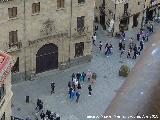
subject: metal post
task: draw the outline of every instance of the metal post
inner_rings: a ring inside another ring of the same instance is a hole
[[[71,52],[70,47],[70,45],[71,41],[70,43],[72,36],[72,32],[71,34],[72,30],[72,5],[73,1],[71,0],[70,3],[70,34],[69,38],[70,36],[69,45],[69,65],[70,63],[70,50]]]
[[[24,3],[24,14],[23,12],[24,16],[24,30],[23,28],[24,32],[24,42],[26,42],[26,13],[25,9],[26,5],[25,0],[23,1]],[[26,49],[25,51],[26,47],[24,45],[24,61],[25,75],[25,81],[26,79]]]

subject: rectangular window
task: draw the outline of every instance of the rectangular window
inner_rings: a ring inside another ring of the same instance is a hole
[[[60,8],[64,8],[64,0],[57,0],[57,8],[59,9]]]
[[[84,30],[84,18],[86,17],[82,16],[81,17],[77,17],[77,31],[79,32],[83,32]]]
[[[33,14],[38,13],[40,13],[40,2],[36,3],[33,3],[32,6],[32,12]]]
[[[83,56],[84,46],[84,42],[79,42],[81,43],[76,43],[75,46],[75,57]]]
[[[12,7],[14,8],[8,8],[8,14],[9,18],[12,18],[17,17],[17,7]]]
[[[85,3],[85,0],[78,0],[79,5],[81,3]]]
[[[9,47],[11,47],[15,46],[18,42],[18,37],[17,32],[19,31],[15,30],[17,31],[13,31],[9,32]]]

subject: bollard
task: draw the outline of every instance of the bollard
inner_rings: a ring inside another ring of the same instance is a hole
[[[29,103],[29,96],[26,96],[26,103]]]

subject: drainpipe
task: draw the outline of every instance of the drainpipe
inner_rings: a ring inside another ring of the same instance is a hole
[[[115,18],[113,18],[114,20],[113,29],[112,32],[113,30],[112,34],[112,38],[113,36],[114,31],[115,27],[114,29],[115,25],[116,17],[116,0],[115,1],[115,13],[113,17]]]
[[[144,17],[145,8],[146,6],[144,4],[143,13],[141,24],[141,29],[143,27]],[[145,2],[145,4],[146,4],[146,3]]]
[[[71,34],[72,28],[72,8],[73,10],[72,5],[73,1],[71,0],[70,3],[70,33],[69,38],[70,36],[69,47],[69,65],[70,63],[70,50],[71,52],[70,47],[70,45],[71,41],[70,43],[72,36],[72,32]]]
[[[23,10],[24,18],[24,22],[23,24],[24,26],[23,25],[24,29],[23,27],[24,33],[24,39],[23,37],[25,43],[26,41],[26,10],[25,12],[26,1],[25,0],[23,1],[24,5],[23,3],[24,7],[24,12]],[[26,75],[27,74],[26,71],[26,46],[24,46],[24,61],[25,75],[25,80],[27,80]]]

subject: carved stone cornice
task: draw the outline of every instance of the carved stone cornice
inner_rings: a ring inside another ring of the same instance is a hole
[[[56,38],[58,40],[57,43],[59,40],[59,38],[68,37],[68,33],[60,33],[58,34],[50,35],[41,37],[37,39],[30,41],[28,41],[29,45],[29,46],[36,43],[42,42],[48,40],[52,38]]]

